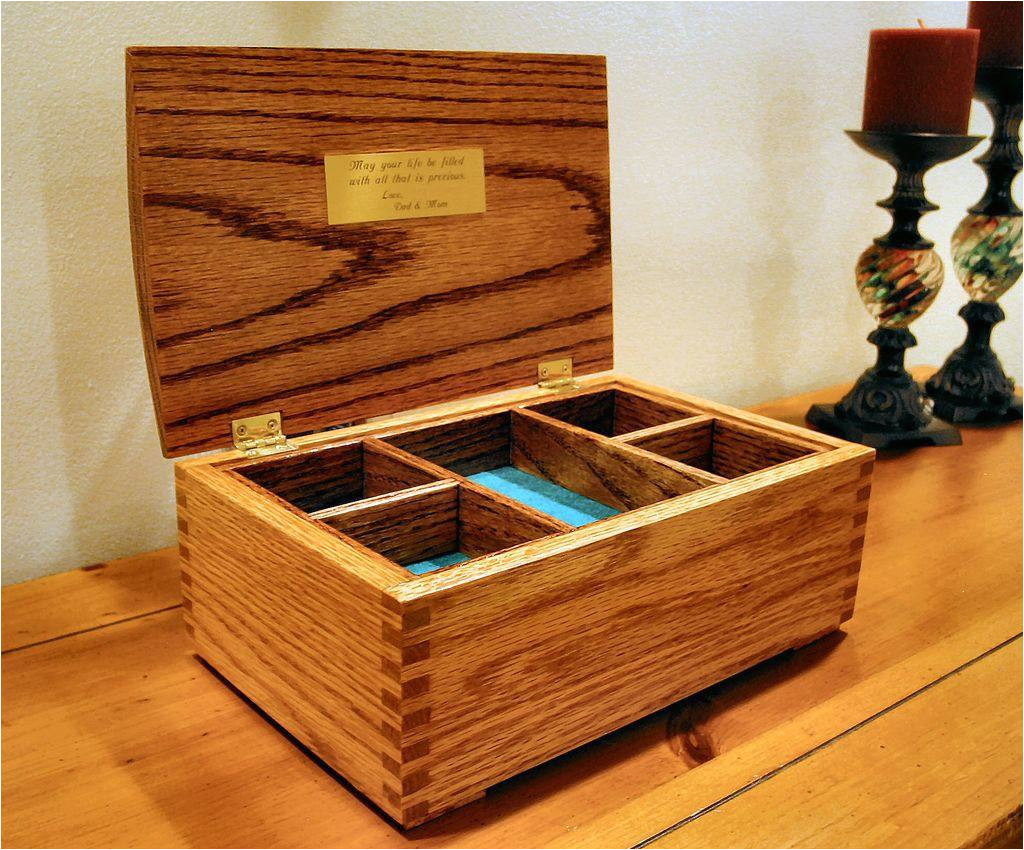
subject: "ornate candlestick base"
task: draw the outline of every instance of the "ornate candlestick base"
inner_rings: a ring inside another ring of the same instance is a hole
[[[807,415],[807,420],[820,429],[836,436],[876,448],[889,448],[928,445],[939,446],[960,444],[961,440],[958,430],[932,417],[918,384],[906,370],[904,364],[905,350],[918,344],[916,338],[907,328],[878,327],[867,338],[878,347],[878,356],[875,365],[864,372],[850,391],[835,405],[818,404],[811,407]]]
[[[835,405],[813,405],[808,412],[807,420],[827,433],[877,448],[955,445],[961,442],[957,428],[932,418],[931,405],[923,396],[921,388],[903,366],[905,351],[918,343],[907,326],[925,311],[937,295],[944,277],[941,260],[917,228],[922,214],[938,208],[925,198],[923,177],[930,167],[968,151],[981,137],[929,134],[865,132],[847,131],[857,145],[894,166],[898,175],[891,196],[877,204],[892,213],[893,223],[888,233],[863,252],[856,265],[856,280],[861,300],[879,325],[867,338],[878,348],[877,362],[860,376],[853,388]]]
[[[993,327],[1006,317],[996,301],[1022,277],[1022,212],[1011,195],[1013,179],[1022,166],[1019,142],[1022,71],[1021,67],[981,67],[976,78],[975,97],[985,103],[993,117],[993,133],[989,149],[976,161],[987,174],[986,192],[959,225],[951,240],[955,273],[971,300],[958,312],[969,328],[965,342],[950,355],[941,369],[926,384],[926,391],[933,400],[936,415],[955,423],[996,423],[1021,420],[1021,401],[989,343]]]
[[[998,358],[990,346],[991,328],[1006,317],[1002,309],[996,302],[970,301],[958,312],[969,328],[965,342],[951,354],[940,371],[926,382],[926,391],[933,401],[935,414],[945,420],[955,423],[992,423],[1016,421],[1022,418],[1022,401],[1014,392],[1014,382],[1007,377]]]

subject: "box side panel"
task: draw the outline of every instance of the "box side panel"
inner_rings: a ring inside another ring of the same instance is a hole
[[[835,629],[850,614],[859,570],[873,453],[845,452],[835,462],[817,461],[768,484],[675,516],[408,602],[409,610],[419,607],[417,623],[402,633],[407,676],[430,684],[428,692],[419,698],[417,723],[405,741],[419,746],[418,781],[402,798],[407,822],[424,820],[488,786],[615,729],[787,649],[802,645]]]
[[[381,703],[384,601],[370,570],[359,569],[365,554],[297,516],[280,516],[281,506],[258,498],[230,476],[206,466],[178,467],[176,476],[185,621],[199,655],[272,718],[393,817],[399,817],[396,783],[385,765],[399,757],[395,742],[386,736],[386,725],[395,714]]]

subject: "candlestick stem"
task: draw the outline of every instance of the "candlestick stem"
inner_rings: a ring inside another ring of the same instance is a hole
[[[808,420],[824,431],[877,448],[916,445],[952,445],[961,443],[958,429],[934,419],[920,387],[904,366],[905,351],[918,343],[907,326],[925,311],[940,290],[943,276],[942,264],[931,243],[919,233],[919,219],[926,213],[939,208],[925,197],[924,176],[930,167],[968,151],[981,137],[917,133],[847,132],[857,145],[891,164],[897,172],[892,195],[877,204],[892,214],[890,231],[874,240],[874,245],[863,253],[857,262],[856,277],[862,301],[880,325],[867,338],[877,349],[876,363],[861,375],[851,390],[835,405],[813,405],[807,414]]]
[[[1019,216],[1023,213],[1012,196],[1012,185],[1015,177],[1022,169],[1022,158],[1019,144],[1022,115],[1021,90],[1021,68],[1016,69],[1015,91],[1001,78],[997,80],[992,72],[1004,70],[981,68],[979,72],[975,96],[985,104],[993,120],[993,131],[989,147],[975,162],[981,166],[987,177],[986,189],[981,199],[968,211],[972,213],[993,216]]]
[[[1006,316],[996,302],[1021,276],[1022,211],[1012,196],[1013,178],[1023,169],[1019,144],[1021,117],[1021,68],[981,67],[977,75],[975,97],[984,103],[993,117],[993,131],[988,149],[975,162],[981,166],[987,177],[985,193],[959,225],[953,237],[953,257],[956,274],[971,300],[958,312],[969,328],[964,343],[951,354],[938,372],[926,383],[926,391],[933,401],[935,414],[956,423],[1017,421],[1022,417],[1021,402],[990,343],[992,328]]]
[[[884,200],[877,202],[877,206],[889,211],[892,217],[892,224],[889,231],[884,235],[875,239],[876,244],[886,246],[909,249],[926,249],[934,246],[933,242],[923,237],[919,231],[919,221],[924,214],[939,209],[936,205],[926,199],[924,189],[924,175],[927,168],[918,168],[911,170],[898,170],[892,194]]]

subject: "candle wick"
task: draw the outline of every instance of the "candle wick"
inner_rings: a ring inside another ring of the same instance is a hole
[[[917,18],[917,22],[918,22],[920,28],[926,28],[926,26],[924,22],[921,18]]]

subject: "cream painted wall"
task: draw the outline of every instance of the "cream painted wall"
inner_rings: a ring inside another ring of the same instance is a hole
[[[609,57],[617,366],[635,376],[740,405],[851,378],[866,366],[871,352],[863,339],[872,326],[851,283],[853,261],[888,219],[872,205],[891,188],[890,170],[854,148],[840,131],[859,123],[868,30],[878,26],[963,25],[966,3],[583,3],[363,4],[365,3],[5,3],[2,10],[3,232],[3,582],[12,582],[169,544],[173,540],[172,465],[159,452],[137,323],[126,209],[123,110],[123,48],[129,44],[262,45],[601,53]],[[924,221],[948,263],[947,235],[982,190],[982,173],[966,158],[937,168],[928,180],[930,196],[944,208]],[[908,360],[936,364],[963,336],[956,310],[964,298],[953,280],[914,329],[921,343]],[[1021,287],[1003,299],[1010,319],[996,331],[997,346],[1014,378],[1021,379]],[[972,128],[988,133],[989,119],[976,107]]]

